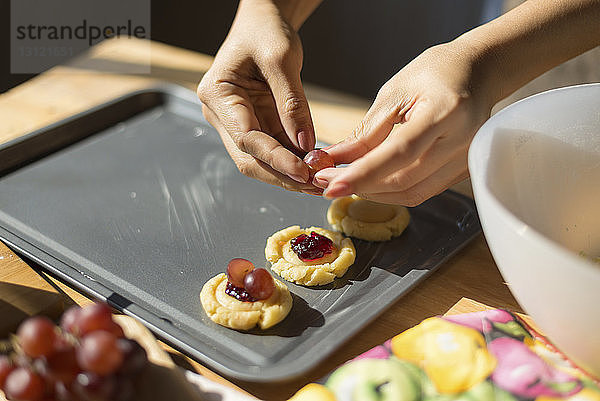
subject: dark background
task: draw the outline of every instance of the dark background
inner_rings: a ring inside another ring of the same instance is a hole
[[[374,1],[354,0],[325,0],[300,30],[305,56],[304,61],[303,80],[369,98],[374,97],[379,87],[397,71],[423,50],[431,45],[451,40],[465,31],[497,15],[503,4],[503,0],[378,0]],[[229,0],[212,1],[204,0],[151,0],[151,39],[213,55],[226,35],[237,7],[237,1]],[[0,0],[0,14],[2,31],[0,35],[0,93],[34,76],[27,74],[10,74],[10,0]]]

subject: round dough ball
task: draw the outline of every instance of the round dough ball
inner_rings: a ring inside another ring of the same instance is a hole
[[[252,302],[242,302],[226,294],[225,289],[228,281],[226,273],[220,273],[205,283],[200,294],[201,303],[207,315],[213,322],[226,327],[239,330],[249,330],[257,325],[263,330],[273,326],[283,320],[291,310],[292,304],[292,297],[286,285],[274,278],[275,290],[269,298]]]
[[[399,205],[389,205],[377,203],[365,200],[354,195],[333,200],[327,212],[327,218],[329,222],[335,230],[340,231],[349,236],[369,241],[386,241],[401,234],[409,224],[410,216],[407,208]]]
[[[343,237],[340,233],[335,232],[318,227],[311,227],[303,229],[296,225],[280,230],[268,238],[265,250],[266,259],[272,263],[271,270],[286,280],[307,286],[314,286],[328,284],[336,278],[344,275],[348,269],[354,262],[356,255],[356,251],[351,239]],[[317,260],[311,261],[302,261],[291,248],[290,241],[302,234],[310,235],[313,231],[332,240],[335,247],[334,251]]]

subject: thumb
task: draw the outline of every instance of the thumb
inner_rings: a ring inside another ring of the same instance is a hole
[[[308,103],[302,86],[299,73],[287,74],[282,70],[266,79],[271,89],[276,105],[280,120],[286,134],[294,145],[305,152],[311,151],[314,147],[316,142],[313,124]]]

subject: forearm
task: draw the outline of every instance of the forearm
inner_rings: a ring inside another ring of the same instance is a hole
[[[471,51],[476,61],[475,76],[490,93],[492,104],[502,99],[532,79],[559,64],[600,44],[600,0],[528,0],[518,7],[493,21],[470,31],[455,40],[456,44]]]
[[[238,15],[245,13],[248,10],[257,11],[257,9],[265,13],[277,13],[297,32],[304,22],[318,6],[323,0],[241,0],[238,10]]]

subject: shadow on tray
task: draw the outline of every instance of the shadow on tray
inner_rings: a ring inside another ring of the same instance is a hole
[[[286,318],[280,323],[272,328],[266,330],[254,329],[248,332],[255,335],[289,337],[298,337],[306,330],[311,327],[320,327],[324,325],[325,321],[324,317],[321,312],[309,306],[305,300],[292,292],[293,304],[292,309]]]

